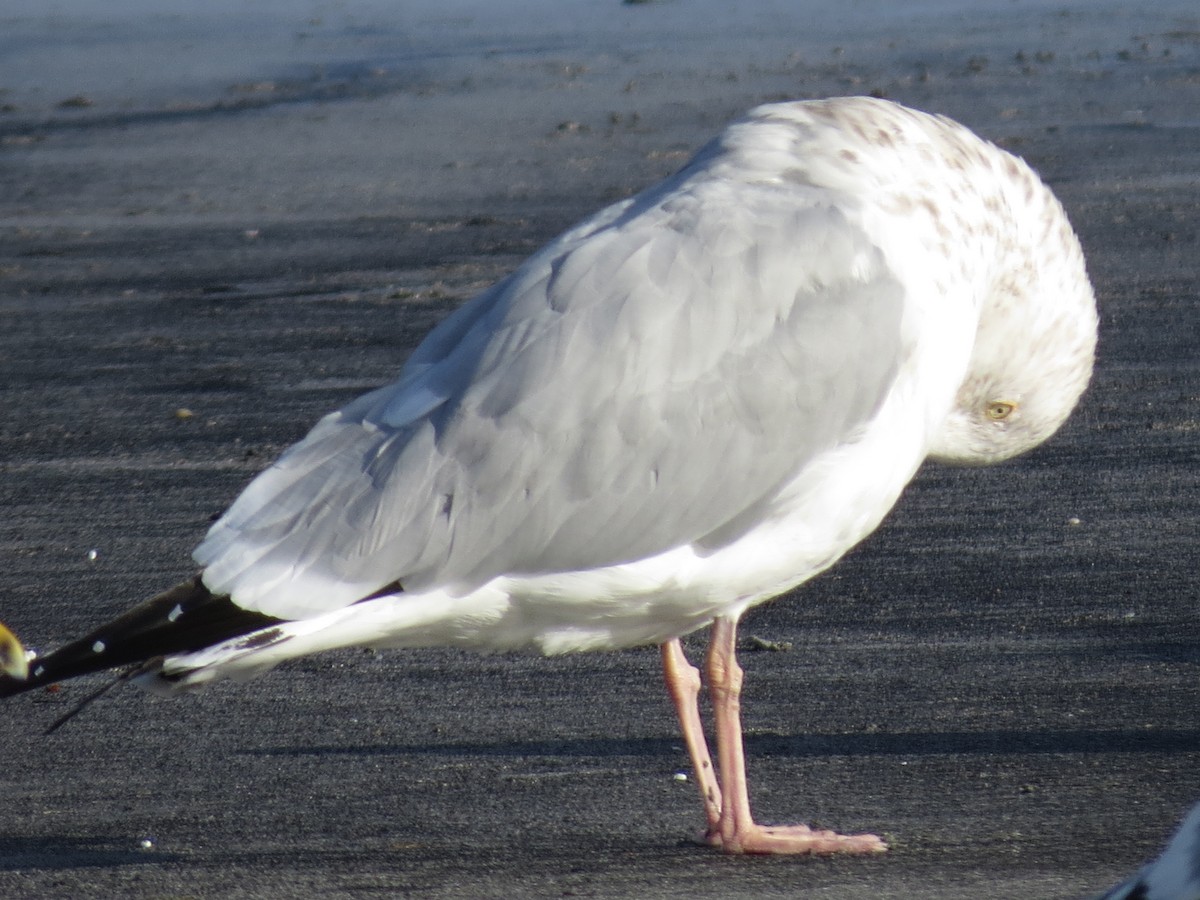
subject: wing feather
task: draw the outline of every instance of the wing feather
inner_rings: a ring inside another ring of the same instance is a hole
[[[344,606],[395,580],[412,589],[442,586],[466,589],[503,574],[574,571],[631,561],[691,543],[712,549],[743,534],[763,505],[813,457],[851,436],[882,402],[900,360],[903,292],[878,250],[828,197],[810,187],[715,178],[698,164],[665,185],[600,213],[532,257],[522,268],[451,316],[417,349],[397,381],[328,416],[248,487],[195,552],[211,590],[229,593],[241,607],[293,619]]]

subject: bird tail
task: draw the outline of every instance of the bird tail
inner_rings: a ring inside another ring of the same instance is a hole
[[[196,651],[226,640],[277,626],[282,620],[240,608],[226,596],[213,594],[204,585],[200,575],[196,576],[134,608],[82,637],[44,656],[30,655],[13,634],[0,623],[0,697],[5,697],[78,676],[125,666],[142,666],[145,672],[154,671],[165,656]]]

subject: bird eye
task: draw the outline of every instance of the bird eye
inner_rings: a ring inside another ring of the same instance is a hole
[[[1014,403],[1003,401],[992,401],[987,404],[986,409],[986,414],[989,419],[995,421],[1000,421],[1005,419],[1015,410],[1016,406]]]

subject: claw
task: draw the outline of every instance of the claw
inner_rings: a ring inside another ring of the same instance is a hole
[[[0,673],[3,673],[16,680],[26,680],[28,676],[27,654],[25,649],[18,639],[7,627],[0,623]]]

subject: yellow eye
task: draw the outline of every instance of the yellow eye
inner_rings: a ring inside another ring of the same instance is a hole
[[[986,407],[986,415],[990,420],[999,421],[1006,419],[1016,409],[1016,404],[1011,402],[997,400],[989,402]]]

